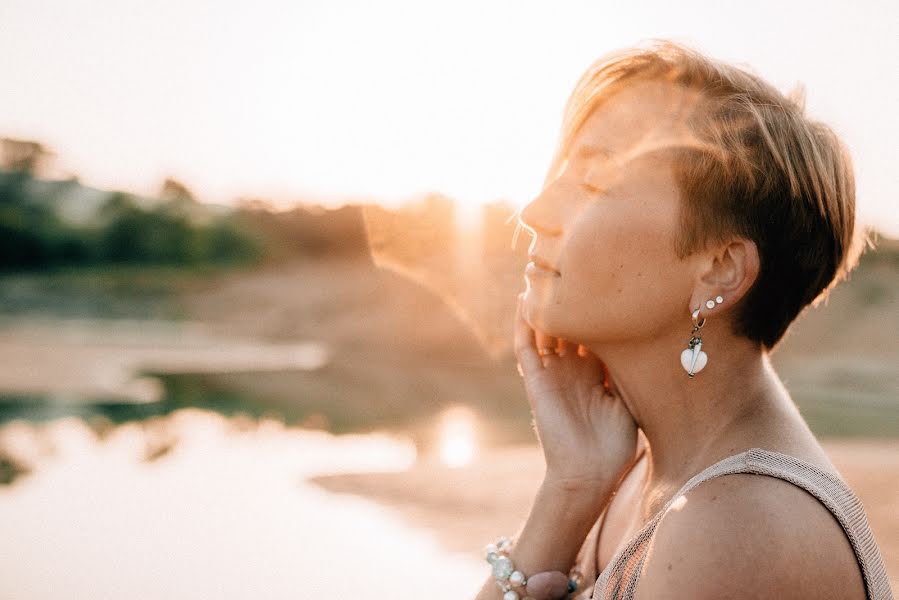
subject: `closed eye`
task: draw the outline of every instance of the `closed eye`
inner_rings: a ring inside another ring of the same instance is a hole
[[[578,187],[580,187],[589,193],[594,194],[604,193],[606,191],[605,189],[592,184],[586,181],[581,181]]]

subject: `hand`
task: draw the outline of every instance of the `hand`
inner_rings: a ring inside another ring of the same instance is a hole
[[[522,311],[523,294],[519,294],[515,320],[514,345],[539,440],[546,460],[546,482],[567,490],[583,489],[614,488],[636,458],[637,424],[618,395],[604,386],[606,370],[604,364],[589,350],[534,330],[524,319]],[[556,348],[557,352],[541,356],[537,349]]]

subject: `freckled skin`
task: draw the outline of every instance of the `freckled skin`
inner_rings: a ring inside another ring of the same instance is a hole
[[[685,310],[691,290],[688,261],[679,260],[674,251],[674,240],[679,221],[680,200],[668,153],[640,151],[649,139],[674,139],[682,133],[681,114],[665,93],[636,86],[618,92],[599,107],[586,121],[571,145],[573,155],[579,147],[593,145],[611,149],[614,158],[570,158],[564,170],[522,211],[522,222],[537,232],[530,250],[549,261],[560,273],[560,277],[529,281],[524,307],[530,323],[553,335],[581,343],[607,342],[643,334],[652,336],[676,320],[675,307]]]
[[[661,83],[633,83],[613,94],[591,113],[573,139],[565,166],[550,177],[541,193],[521,211],[520,221],[534,236],[529,250],[559,273],[529,276],[518,310],[538,349],[554,337],[585,347],[602,362],[614,389],[614,403],[570,401],[581,384],[595,384],[601,377],[596,371],[565,381],[569,360],[551,354],[538,363],[534,349],[528,345],[535,380],[550,382],[529,399],[544,410],[535,422],[553,425],[570,416],[568,401],[582,411],[541,442],[554,464],[600,466],[620,463],[621,453],[585,450],[594,440],[614,440],[626,418],[594,438],[578,435],[585,423],[600,428],[603,421],[579,418],[590,410],[621,403],[646,436],[650,447],[647,471],[620,484],[636,486],[625,502],[610,501],[597,552],[602,568],[618,548],[690,478],[705,467],[748,447],[764,448],[798,457],[829,471],[835,471],[756,342],[737,335],[727,325],[731,309],[750,288],[759,270],[759,256],[752,240],[729,240],[679,259],[674,246],[681,216],[681,200],[667,149],[684,144],[684,108],[694,105],[685,92]],[[718,591],[768,588],[759,596],[783,598],[800,589],[805,597],[864,598],[861,573],[841,527],[817,500],[792,484],[771,478],[734,474],[707,482],[693,491],[687,509],[670,513],[686,520],[682,527],[661,524],[640,585],[648,591],[638,599],[669,597],[673,585],[705,587],[706,593],[679,597],[728,597]],[[587,509],[556,514],[560,503],[537,499],[524,532],[531,535],[530,557],[541,567],[572,551],[570,529],[560,535],[560,526],[579,527],[571,515],[584,516],[583,536],[596,516]],[[690,335],[692,310],[719,294],[727,300],[713,311],[703,333],[703,350],[708,352],[709,364],[698,378],[687,378],[678,359]],[[792,567],[776,571],[743,558],[742,549],[768,558],[772,539],[783,554],[778,562]],[[614,157],[577,154],[586,145],[609,149]],[[795,545],[796,522],[814,544]],[[489,582],[484,598],[495,598],[496,588]],[[706,582],[708,572],[721,574],[716,581]]]

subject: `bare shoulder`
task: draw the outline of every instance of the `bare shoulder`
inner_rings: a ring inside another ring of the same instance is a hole
[[[849,541],[836,519],[815,497],[795,485],[773,477],[751,474],[733,474],[717,477],[700,485],[675,502],[658,524],[638,584],[636,598],[642,600],[657,598],[685,599],[722,598],[806,598],[864,600],[866,595],[862,576]]]

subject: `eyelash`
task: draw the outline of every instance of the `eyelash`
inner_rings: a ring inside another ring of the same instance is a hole
[[[604,188],[598,187],[586,182],[581,182],[580,185],[581,188],[591,193],[602,193],[606,191]]]

